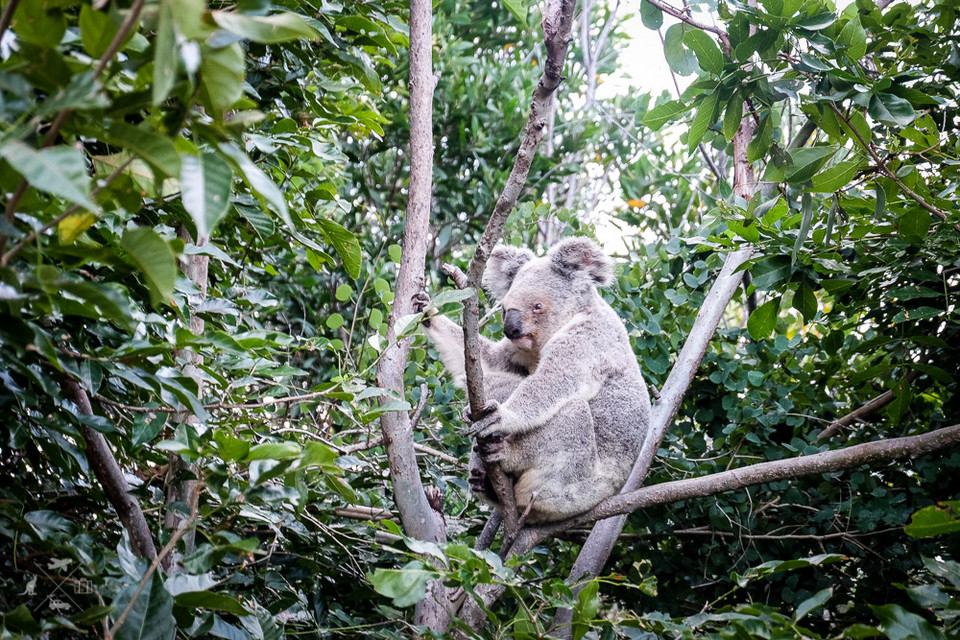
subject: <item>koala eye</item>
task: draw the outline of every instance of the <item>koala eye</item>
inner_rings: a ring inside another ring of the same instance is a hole
[[[539,303],[535,303],[533,307],[534,311],[541,311],[543,308],[543,304],[538,302]]]

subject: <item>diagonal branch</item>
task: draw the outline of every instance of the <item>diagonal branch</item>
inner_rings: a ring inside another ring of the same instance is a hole
[[[859,407],[833,422],[818,435],[816,440],[820,441],[828,439],[842,429],[890,404],[898,395],[892,390],[888,390]],[[900,385],[908,385],[920,375],[920,370],[911,370],[901,380]]]

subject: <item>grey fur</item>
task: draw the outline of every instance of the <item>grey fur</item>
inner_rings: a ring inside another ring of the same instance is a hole
[[[504,314],[512,310],[523,329],[519,337],[494,342],[482,338],[482,365],[493,412],[473,424],[483,459],[499,461],[504,470],[515,478],[517,502],[522,509],[533,501],[528,522],[558,521],[586,511],[622,487],[640,450],[648,427],[650,406],[647,390],[625,328],[617,315],[595,288],[612,280],[612,266],[608,257],[588,238],[570,238],[559,243],[544,257],[534,259],[528,251],[498,246],[490,260],[484,280],[501,298]],[[462,330],[449,319],[439,316],[431,319],[427,331],[457,385],[465,382]],[[471,460],[471,482],[480,489],[479,460]]]

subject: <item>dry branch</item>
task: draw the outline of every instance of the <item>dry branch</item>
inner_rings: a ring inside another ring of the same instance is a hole
[[[834,435],[842,429],[890,404],[897,396],[893,390],[889,390],[874,398],[858,408],[833,422],[816,437],[818,441],[828,439]],[[909,384],[921,374],[918,370],[912,370],[904,376],[901,384]]]

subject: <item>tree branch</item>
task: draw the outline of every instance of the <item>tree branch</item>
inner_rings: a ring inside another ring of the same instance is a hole
[[[754,485],[799,478],[805,476],[837,472],[859,466],[893,461],[906,458],[913,459],[926,454],[960,444],[960,423],[920,435],[880,440],[796,458],[760,463],[705,476],[658,484],[618,495],[604,501],[590,512],[566,522],[550,526],[549,531],[558,531],[598,519],[630,513],[638,509],[656,505],[709,496]]]
[[[888,390],[869,401],[860,407],[833,422],[820,433],[816,439],[818,441],[825,440],[831,437],[841,430],[868,415],[872,414],[890,403],[895,399],[897,394],[892,390]],[[903,378],[900,384],[905,385],[912,383],[921,373],[917,370],[910,370]]]
[[[882,174],[892,180],[912,199],[929,212],[935,215],[945,222],[948,220],[945,212],[927,202],[918,194],[911,189],[893,172],[887,166],[885,162],[879,155],[871,142],[865,140],[842,111],[831,101],[830,104],[835,113],[853,134],[872,158]],[[956,224],[955,229],[960,232],[960,224]]]
[[[646,0],[652,5],[662,11],[695,28],[714,34],[720,39],[724,46],[725,51],[729,57],[731,50],[731,46],[728,34],[723,30],[717,27],[700,22],[694,19],[682,10],[674,7],[660,0]]]
[[[151,533],[143,512],[137,500],[129,493],[130,488],[103,434],[83,424],[82,432],[86,445],[86,454],[90,467],[128,534],[133,552],[139,557],[154,559],[158,556]],[[88,396],[82,387],[72,379],[64,378],[61,383],[62,388],[70,400],[75,404],[82,415],[94,416]]]

